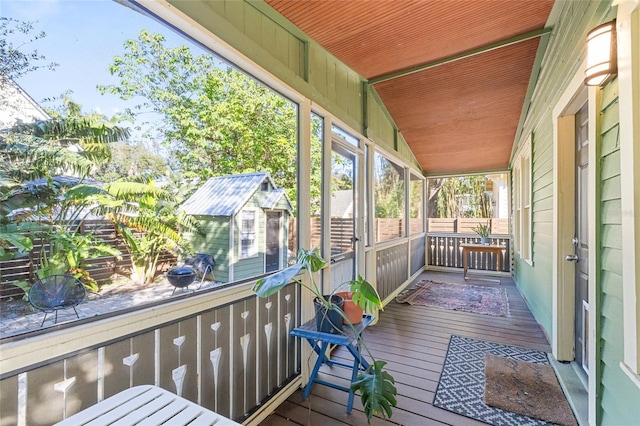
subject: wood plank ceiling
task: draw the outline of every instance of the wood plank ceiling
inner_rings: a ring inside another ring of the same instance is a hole
[[[426,174],[464,173],[480,172],[507,168],[540,39],[554,0],[371,0],[327,1],[265,0],[276,10],[334,55],[363,76],[373,85]]]

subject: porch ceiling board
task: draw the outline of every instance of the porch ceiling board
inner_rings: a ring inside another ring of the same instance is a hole
[[[386,107],[426,173],[459,173],[500,169],[507,167],[539,41],[535,38],[408,75],[381,82],[374,85]],[[369,1],[362,0],[331,1],[265,0],[271,6],[330,52],[367,79],[374,79],[454,56],[544,28],[554,0],[473,0]]]
[[[521,108],[527,91],[529,77],[539,42],[537,38],[468,58],[460,62],[455,62],[375,85],[377,91],[424,170],[430,173],[470,172],[505,168],[509,159]]]

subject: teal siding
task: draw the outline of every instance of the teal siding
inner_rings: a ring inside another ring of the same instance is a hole
[[[582,63],[585,52],[584,40],[589,29],[614,18],[615,12],[608,1],[564,2],[556,4],[558,16],[543,62],[542,67],[518,143],[524,143],[528,135],[532,133],[532,216],[533,266],[515,256],[515,277],[518,287],[528,303],[536,319],[552,338],[552,304],[553,200],[553,125],[552,110]],[[617,81],[613,81],[602,92],[598,126],[600,134],[595,143],[598,156],[592,169],[598,180],[596,211],[597,247],[592,249],[599,276],[590,278],[597,286],[597,359],[591,360],[592,374],[598,384],[596,423],[604,425],[636,425],[640,416],[640,391],[621,370],[620,363],[623,359],[622,272],[621,188],[619,143]]]
[[[600,202],[602,209],[599,219],[600,232],[600,283],[601,305],[598,313],[600,322],[599,339],[601,356],[599,393],[602,397],[600,403],[600,416],[602,425],[636,425],[640,416],[640,390],[629,379],[620,368],[620,363],[623,359],[623,324],[622,283],[623,279],[622,263],[621,191],[619,137],[619,108],[617,79],[603,89],[601,112],[599,158],[601,179]]]
[[[195,234],[188,234],[184,236],[190,241],[196,253],[204,253],[211,254],[214,258],[216,262],[215,275],[215,280],[226,284],[229,280],[229,225],[230,221],[228,217],[197,216],[196,218],[202,226],[203,235]]]
[[[518,144],[524,143],[529,135],[532,135],[532,266],[521,260],[516,253],[514,257],[514,276],[520,291],[528,303],[535,317],[551,338],[552,330],[552,273],[553,231],[553,132],[552,109],[557,102],[581,64],[584,53],[584,41],[588,30],[602,22],[611,11],[609,2],[559,2],[555,7],[560,9],[541,67],[541,72],[529,105],[524,105],[528,112]]]

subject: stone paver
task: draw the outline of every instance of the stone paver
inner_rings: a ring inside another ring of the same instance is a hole
[[[146,304],[151,302],[170,298],[175,288],[167,282],[163,281],[153,284],[148,287],[129,292],[105,296],[94,294],[89,294],[86,300],[76,307],[80,319],[88,318]],[[11,312],[5,303],[0,303],[0,339],[2,339],[40,329],[44,313],[34,309],[29,305],[24,315],[17,316]],[[201,286],[199,282],[194,283],[189,289],[176,289],[175,296],[190,292],[197,292],[223,284],[221,282],[204,282]],[[72,322],[78,319],[72,309],[58,310],[57,324]],[[42,327],[46,328],[54,326],[55,313],[49,313]],[[14,306],[18,302],[11,302]]]

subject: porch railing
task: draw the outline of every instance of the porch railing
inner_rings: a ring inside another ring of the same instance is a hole
[[[427,265],[435,267],[459,268],[463,267],[462,249],[461,244],[480,244],[480,238],[476,235],[469,235],[453,233],[427,233]],[[497,271],[497,263],[498,255],[492,253],[476,252],[472,252],[468,254],[468,267],[472,269],[492,271]],[[490,236],[491,244],[503,246],[504,248],[501,253],[501,267],[499,272],[510,272],[511,268],[511,254],[510,239],[508,235]]]
[[[127,388],[142,384],[154,384],[227,417],[242,422],[263,403],[299,374],[300,365],[299,344],[288,333],[299,324],[299,286],[291,285],[267,299],[259,299],[247,289],[233,288],[226,292],[211,292],[124,315],[93,322],[0,346],[3,353],[3,364],[0,370],[0,393],[2,397],[0,425],[44,425],[59,421]],[[236,299],[238,294],[247,296]]]

